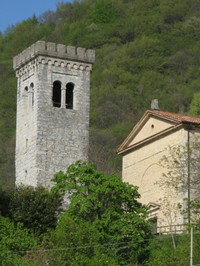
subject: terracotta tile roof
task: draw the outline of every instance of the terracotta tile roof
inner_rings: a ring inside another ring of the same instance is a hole
[[[151,113],[160,117],[172,120],[173,121],[183,123],[187,123],[200,124],[200,118],[199,118],[188,116],[181,114],[174,113],[161,111],[159,110],[148,110],[147,112],[151,114]]]

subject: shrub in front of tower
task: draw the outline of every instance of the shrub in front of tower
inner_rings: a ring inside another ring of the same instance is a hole
[[[47,232],[49,229],[53,229],[56,226],[59,213],[61,210],[61,198],[59,194],[53,193],[45,188],[40,186],[36,187],[26,186],[21,186],[16,188],[15,192],[10,196],[9,213],[10,218],[17,224],[19,222],[23,224],[27,228],[31,230],[35,235],[40,236]]]

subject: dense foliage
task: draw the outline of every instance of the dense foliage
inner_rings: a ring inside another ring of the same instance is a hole
[[[30,266],[33,264],[28,263],[26,259],[24,257],[26,253],[26,251],[32,250],[36,247],[37,243],[36,239],[34,239],[34,237],[30,235],[29,231],[27,229],[23,228],[22,224],[20,224],[14,225],[14,224],[10,219],[0,216],[0,265],[3,266],[5,265],[10,266],[22,265],[23,266]]]
[[[39,17],[33,17],[7,29],[6,32],[0,34],[0,149],[0,179],[2,183],[8,185],[13,181],[14,175],[15,112],[16,82],[12,68],[12,57],[39,39],[60,43],[96,49],[96,60],[93,71],[91,89],[90,160],[96,163],[98,168],[109,173],[114,170],[120,172],[120,157],[115,155],[115,150],[144,111],[150,107],[150,103],[153,98],[158,98],[161,110],[185,113],[199,114],[199,98],[198,93],[200,85],[200,48],[199,44],[200,34],[200,0],[147,0],[141,1],[117,0],[80,0],[73,3],[58,3],[56,12],[47,11]]]
[[[94,166],[78,161],[78,162],[70,166],[65,174],[61,172],[55,175],[54,181],[56,182],[55,190],[64,191],[69,199],[70,203],[67,212],[68,217],[80,224],[87,222],[94,226],[98,232],[99,244],[108,245],[105,252],[108,254],[113,254],[114,258],[122,265],[127,265],[134,262],[140,261],[140,258],[145,259],[146,246],[148,245],[147,239],[150,235],[150,227],[146,219],[146,210],[144,206],[138,202],[139,195],[136,187],[125,183],[115,175],[106,175],[102,172],[95,170]]]
[[[49,261],[49,265],[53,266],[56,265],[69,265],[80,266],[78,265],[87,266],[110,265],[117,265],[116,247],[113,246],[112,250],[107,242],[104,246],[100,241],[99,231],[95,228],[94,224],[88,222],[83,220],[78,222],[73,220],[67,212],[61,218],[58,225],[56,229],[53,233],[50,239],[52,242],[54,248],[53,252],[48,254]],[[113,252],[109,253],[108,250]]]
[[[47,232],[48,229],[55,228],[57,223],[57,219],[61,210],[62,199],[60,195],[52,192],[40,186],[34,188],[30,186],[23,186],[21,187],[17,187],[15,191],[10,195],[9,204],[9,211],[8,216],[16,223],[22,223],[25,227],[29,229],[36,235],[41,235]]]
[[[97,266],[102,265],[115,266],[119,265],[134,266],[138,265],[149,266],[175,266],[188,265],[190,258],[190,233],[152,236],[150,232],[149,224],[146,220],[146,208],[138,202],[139,195],[136,187],[123,183],[117,176],[104,174],[93,167],[82,162],[77,162],[69,168],[66,173],[57,173],[54,178],[55,184],[50,191],[40,187],[35,188],[27,187],[21,187],[12,193],[0,193],[1,199],[0,232],[0,265],[13,266],[19,265],[26,266],[63,265],[73,266]],[[193,262],[198,264],[200,260],[199,246],[200,242],[200,232],[198,228],[194,228],[193,243]],[[64,209],[61,215],[57,203],[65,194],[65,200],[62,205]]]
[[[35,188],[31,187],[19,187],[11,194],[5,195],[1,195],[2,202],[8,201],[7,209],[1,208],[2,212],[0,218],[0,247],[1,251],[0,260],[0,265],[21,265],[53,265],[94,266],[103,265],[131,265],[134,263],[143,262],[148,256],[148,249],[149,239],[151,236],[149,223],[146,219],[146,209],[142,204],[138,202],[139,195],[136,187],[122,182],[116,175],[106,175],[101,172],[96,170],[93,166],[79,161],[70,166],[66,173],[57,173],[54,178],[55,184],[50,191],[40,187]],[[64,208],[60,215],[61,195],[63,199],[62,204]],[[12,259],[12,263],[8,261]]]

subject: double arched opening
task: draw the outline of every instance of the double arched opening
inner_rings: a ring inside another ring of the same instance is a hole
[[[54,107],[70,109],[73,109],[74,93],[74,84],[70,82],[65,85],[67,86],[62,86],[62,84],[60,81],[56,80],[53,84],[53,94],[52,98],[53,104]]]
[[[34,85],[33,81],[30,85],[25,87],[22,95],[24,97],[28,97],[28,103],[29,107],[34,106]]]

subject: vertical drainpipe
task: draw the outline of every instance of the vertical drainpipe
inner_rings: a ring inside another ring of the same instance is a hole
[[[188,225],[190,226],[191,215],[190,204],[191,197],[190,193],[191,179],[190,173],[191,175],[190,164],[190,126],[188,126],[187,131],[187,181],[188,203]]]

